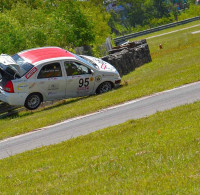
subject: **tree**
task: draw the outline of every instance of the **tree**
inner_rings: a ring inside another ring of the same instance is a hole
[[[0,53],[10,53],[12,54],[18,51],[19,51],[19,49],[23,48],[25,44],[25,38],[20,30],[20,25],[17,20],[14,19],[4,14],[0,13],[0,33],[1,37],[0,42]]]
[[[54,37],[56,36],[59,41],[60,45],[63,47],[67,45],[74,47],[92,43],[94,42],[95,37],[93,29],[93,25],[83,13],[79,6],[79,4],[73,1],[62,1],[58,2],[57,0],[56,8],[55,6],[50,15],[51,19],[54,20],[54,23],[51,30],[56,31],[55,35],[51,33],[51,36]]]
[[[97,56],[101,56],[102,54],[100,50],[101,50],[101,45],[105,43],[106,38],[110,36],[111,34],[111,29],[108,24],[108,23],[110,19],[110,14],[108,13],[103,5],[103,1],[101,0],[93,0],[95,1],[90,0],[92,1],[80,2],[79,2],[81,9],[84,14],[92,24],[93,26],[94,38],[93,46],[93,50]]]
[[[156,18],[169,17],[169,8],[166,3],[165,1],[161,0],[153,0],[153,5],[156,10],[156,14],[155,16]]]
[[[14,8],[17,3],[22,3],[29,7],[33,9],[41,7],[44,3],[44,1],[42,0],[0,0],[0,12],[2,12],[6,10],[11,10],[13,6]]]
[[[28,48],[54,45],[66,48],[72,48],[83,45],[88,44],[94,43],[95,37],[94,29],[93,28],[93,24],[81,10],[79,4],[73,1],[61,1],[56,0],[52,1],[43,1],[42,8],[36,7],[36,4],[31,4],[37,1],[32,1],[20,2],[16,3],[10,10],[8,9],[3,12],[9,18],[17,22],[17,30],[25,39],[23,47],[16,47],[19,49],[24,48]],[[1,24],[0,28],[5,31],[6,31],[5,27]],[[35,5],[35,9],[31,5]],[[30,2],[30,7],[28,3]]]

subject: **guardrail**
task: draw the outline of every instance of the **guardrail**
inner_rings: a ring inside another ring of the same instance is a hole
[[[120,43],[124,43],[123,42],[128,40],[129,39],[140,36],[155,32],[165,29],[173,27],[184,24],[198,20],[200,20],[200,16],[196,16],[198,17],[195,17],[188,19],[172,23],[171,23],[164,25],[153,28],[146,30],[130,34],[115,38],[114,41],[116,45],[120,45]]]

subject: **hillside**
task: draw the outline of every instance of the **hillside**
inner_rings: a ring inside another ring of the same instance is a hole
[[[200,80],[199,68],[200,64],[199,52],[200,48],[200,40],[199,38],[200,34],[192,34],[192,32],[200,30],[200,26],[195,27],[158,37],[153,38],[148,40],[152,58],[152,62],[136,69],[136,70],[122,78],[122,87],[118,89],[102,95],[79,98],[69,99],[62,101],[55,105],[39,109],[33,112],[28,111],[19,113],[18,115],[6,118],[0,120],[1,131],[0,132],[0,139],[2,139],[34,130],[38,128],[59,122],[73,117],[91,113],[104,108],[134,99],[179,86]],[[173,28],[171,30],[189,27],[199,24],[199,21]],[[158,47],[161,42],[163,46],[163,50]],[[161,34],[170,31],[168,30],[158,32]],[[30,123],[30,121],[34,121],[34,123]],[[153,36],[154,34],[147,36]]]

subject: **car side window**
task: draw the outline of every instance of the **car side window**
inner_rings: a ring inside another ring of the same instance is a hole
[[[38,79],[47,78],[58,77],[62,77],[62,72],[61,68],[60,63],[56,62],[58,63],[54,63],[48,64],[44,66],[43,66],[38,75]]]
[[[67,61],[63,64],[65,65],[65,69],[67,74],[67,76],[80,75],[87,74],[91,74],[91,70],[85,66],[77,62],[69,61]]]

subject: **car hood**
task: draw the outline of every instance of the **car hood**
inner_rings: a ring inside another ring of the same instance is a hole
[[[116,72],[118,73],[115,67],[114,67],[110,64],[109,63],[104,61],[101,59],[95,57],[82,55],[83,57],[91,61],[97,66],[99,70],[103,71]]]

